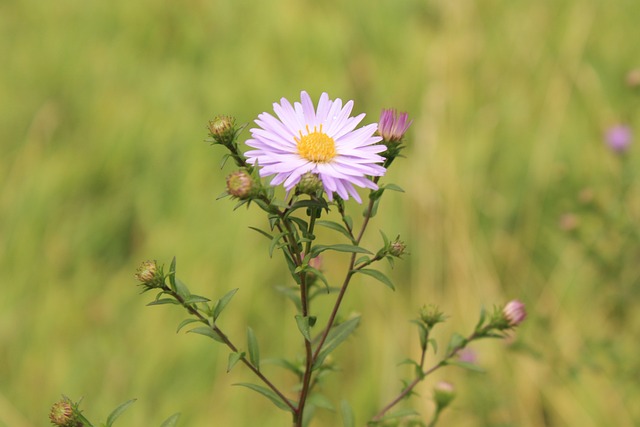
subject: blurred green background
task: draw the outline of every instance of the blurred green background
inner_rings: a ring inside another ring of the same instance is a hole
[[[449,368],[428,379],[410,403],[429,416],[431,387],[438,378],[454,382],[459,394],[440,426],[640,426],[640,364],[637,353],[640,330],[637,220],[640,216],[640,194],[634,175],[638,160],[637,146],[621,157],[610,152],[602,141],[605,129],[618,122],[638,123],[638,94],[625,84],[625,74],[640,63],[637,20],[640,4],[636,1],[521,0],[237,1],[228,0],[138,1],[11,0],[0,2],[0,254],[0,427],[47,426],[48,409],[63,394],[82,401],[88,418],[103,421],[112,408],[132,397],[140,399],[117,423],[122,426],[155,426],[174,412],[182,412],[181,426],[288,426],[290,417],[256,394],[229,385],[254,379],[240,367],[226,375],[226,350],[201,337],[174,333],[184,315],[175,307],[144,307],[151,295],[140,296],[133,275],[140,262],[151,257],[168,264],[175,254],[179,276],[197,293],[217,298],[236,286],[241,288],[220,324],[240,342],[248,324],[256,331],[263,357],[294,357],[300,350],[293,309],[273,288],[287,280],[280,258],[267,258],[267,241],[246,226],[264,226],[265,220],[256,209],[233,211],[229,200],[215,201],[231,168],[219,169],[221,149],[206,145],[206,122],[216,114],[230,114],[247,123],[280,98],[298,99],[300,90],[355,100],[355,111],[367,113],[366,122],[376,121],[383,106],[409,111],[415,121],[409,133],[407,154],[385,178],[407,190],[386,196],[365,243],[374,249],[379,242],[377,228],[407,241],[411,254],[389,273],[398,286],[395,293],[369,278],[355,282],[342,312],[362,312],[362,328],[336,355],[344,370],[326,382],[324,392],[335,400],[350,399],[360,426],[399,390],[410,369],[397,364],[408,355],[417,356],[417,335],[408,321],[424,303],[438,304],[451,317],[438,336],[443,347],[450,332],[472,330],[479,310],[517,297],[527,304],[530,315],[512,343],[486,342],[473,346],[485,375]],[[339,256],[328,258],[328,276],[337,280],[344,268]],[[325,410],[314,426],[339,426],[339,418]],[[286,387],[292,380],[273,366],[265,368]]]

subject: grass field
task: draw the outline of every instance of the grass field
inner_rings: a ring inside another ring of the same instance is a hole
[[[300,90],[355,100],[355,110],[374,122],[383,106],[408,111],[414,120],[405,156],[386,178],[407,191],[385,197],[366,244],[378,244],[377,228],[406,240],[411,255],[387,273],[396,281],[396,293],[370,280],[358,280],[345,302],[344,313],[363,313],[362,328],[335,354],[344,369],[325,384],[325,395],[352,402],[360,426],[397,392],[408,369],[397,364],[418,348],[410,320],[422,304],[438,304],[450,317],[438,338],[472,330],[479,310],[517,297],[527,304],[529,316],[512,343],[483,342],[474,347],[486,375],[449,368],[428,380],[411,402],[425,415],[431,414],[431,387],[437,378],[454,382],[459,395],[439,426],[640,426],[638,339],[640,335],[640,233],[639,151],[633,144],[625,155],[616,155],[603,143],[605,129],[622,121],[638,131],[640,91],[625,84],[626,73],[640,65],[637,22],[640,3],[633,1],[411,0],[349,1],[115,1],[105,2],[10,0],[0,3],[0,202],[0,427],[46,426],[48,410],[62,393],[79,400],[90,419],[105,419],[111,409],[130,398],[139,398],[117,426],[155,426],[174,412],[182,412],[181,426],[284,426],[290,418],[260,397],[230,384],[253,379],[239,367],[226,375],[227,351],[202,337],[174,333],[184,314],[174,307],[144,307],[150,296],[140,296],[133,275],[140,262],[151,257],[168,264],[175,254],[180,277],[197,293],[216,298],[233,288],[241,288],[222,323],[231,336],[242,336],[248,324],[255,329],[264,357],[295,356],[300,350],[293,309],[273,288],[288,278],[279,258],[269,259],[267,241],[246,227],[265,225],[258,210],[237,210],[229,200],[215,201],[231,168],[219,169],[221,150],[205,143],[207,121],[217,114],[231,114],[248,123],[282,97],[298,99]],[[339,418],[325,410],[313,426],[338,426]],[[329,277],[338,278],[343,267],[338,256],[328,259]]]

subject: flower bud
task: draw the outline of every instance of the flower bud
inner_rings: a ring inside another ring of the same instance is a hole
[[[420,320],[425,323],[428,327],[430,329],[438,323],[441,323],[445,321],[444,313],[440,312],[437,306],[430,305],[428,306],[423,306],[420,311]]]
[[[247,172],[243,170],[239,170],[234,172],[227,176],[226,180],[228,193],[232,196],[242,200],[249,198],[251,196],[254,185],[252,177]]]
[[[449,405],[456,395],[453,385],[449,383],[444,381],[440,381],[435,385],[433,398],[435,403],[437,407],[437,411],[440,411]]]
[[[235,135],[235,118],[224,115],[219,115],[209,122],[208,129],[209,129],[210,135],[217,144],[227,145],[231,144]]]
[[[392,256],[399,257],[405,253],[406,247],[405,243],[399,240],[397,237],[395,241],[390,243],[388,251]]]
[[[634,89],[640,87],[640,69],[633,69],[628,72],[628,73],[626,77],[626,84],[630,87]]]
[[[518,300],[512,300],[506,304],[502,311],[503,316],[507,323],[509,327],[515,327],[521,324],[525,319],[527,315],[524,303]]]
[[[400,142],[408,129],[413,122],[408,120],[408,113],[405,112],[398,115],[397,111],[394,109],[383,109],[380,116],[380,120],[378,126],[378,132],[380,136],[382,136],[384,142],[387,143],[391,142],[396,143]]]
[[[53,405],[50,411],[49,416],[51,423],[57,426],[61,426],[66,427],[71,426],[75,426],[74,421],[73,408],[71,404],[68,400],[64,399]]]
[[[301,176],[301,178],[297,185],[297,191],[300,193],[310,195],[315,195],[318,191],[323,190],[323,183],[318,175],[310,172],[307,172]]]
[[[157,283],[159,277],[158,270],[157,262],[154,260],[147,260],[140,265],[135,276],[140,282],[146,285],[152,285]]]

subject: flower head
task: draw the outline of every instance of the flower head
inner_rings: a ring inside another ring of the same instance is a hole
[[[275,175],[271,182],[273,186],[282,184],[287,191],[291,190],[300,180],[304,174],[310,172],[318,175],[330,201],[335,193],[345,200],[351,196],[360,203],[361,199],[354,186],[373,189],[379,188],[367,176],[383,176],[386,170],[380,165],[385,159],[377,154],[385,150],[385,146],[377,144],[382,139],[374,135],[378,125],[371,124],[355,130],[365,115],[361,114],[355,117],[349,117],[353,106],[353,101],[349,101],[343,105],[341,99],[330,100],[326,93],[322,93],[316,109],[307,93],[303,91],[301,95],[301,102],[291,103],[283,97],[279,103],[273,104],[277,118],[266,112],[259,115],[255,122],[260,127],[251,129],[252,138],[245,142],[255,150],[246,151],[245,155],[249,164],[258,166],[262,177]]]
[[[520,325],[526,318],[527,314],[524,303],[518,300],[513,300],[508,302],[505,306],[502,311],[504,317],[509,327],[514,327]]]
[[[438,410],[440,411],[449,405],[456,395],[455,389],[453,385],[445,381],[439,381],[434,387],[434,393],[433,397],[436,404]]]
[[[414,121],[408,119],[408,113],[405,112],[398,114],[395,109],[383,109],[381,113],[378,130],[378,132],[382,137],[385,142],[397,142],[401,141],[404,135],[412,123]]]
[[[607,144],[614,152],[621,153],[627,150],[631,143],[632,137],[631,130],[628,126],[622,125],[617,125],[608,129],[606,133],[605,138]]]
[[[49,418],[52,424],[63,427],[75,425],[75,419],[72,405],[66,398],[55,403],[52,407],[49,414]]]
[[[216,143],[224,145],[230,144],[233,140],[235,133],[235,118],[230,116],[222,115],[217,115],[213,120],[209,121],[209,129],[210,135]]]

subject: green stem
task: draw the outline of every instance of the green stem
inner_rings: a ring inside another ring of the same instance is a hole
[[[214,324],[212,325],[207,318],[200,313],[194,305],[186,304],[184,299],[176,292],[165,285],[161,289],[170,294],[174,298],[191,314],[210,327],[233,352],[238,353],[238,349],[223,332]],[[293,413],[296,413],[296,408],[280,391],[273,383],[260,372],[258,368],[251,363],[245,356],[241,356],[240,360],[268,387],[288,406]]]

